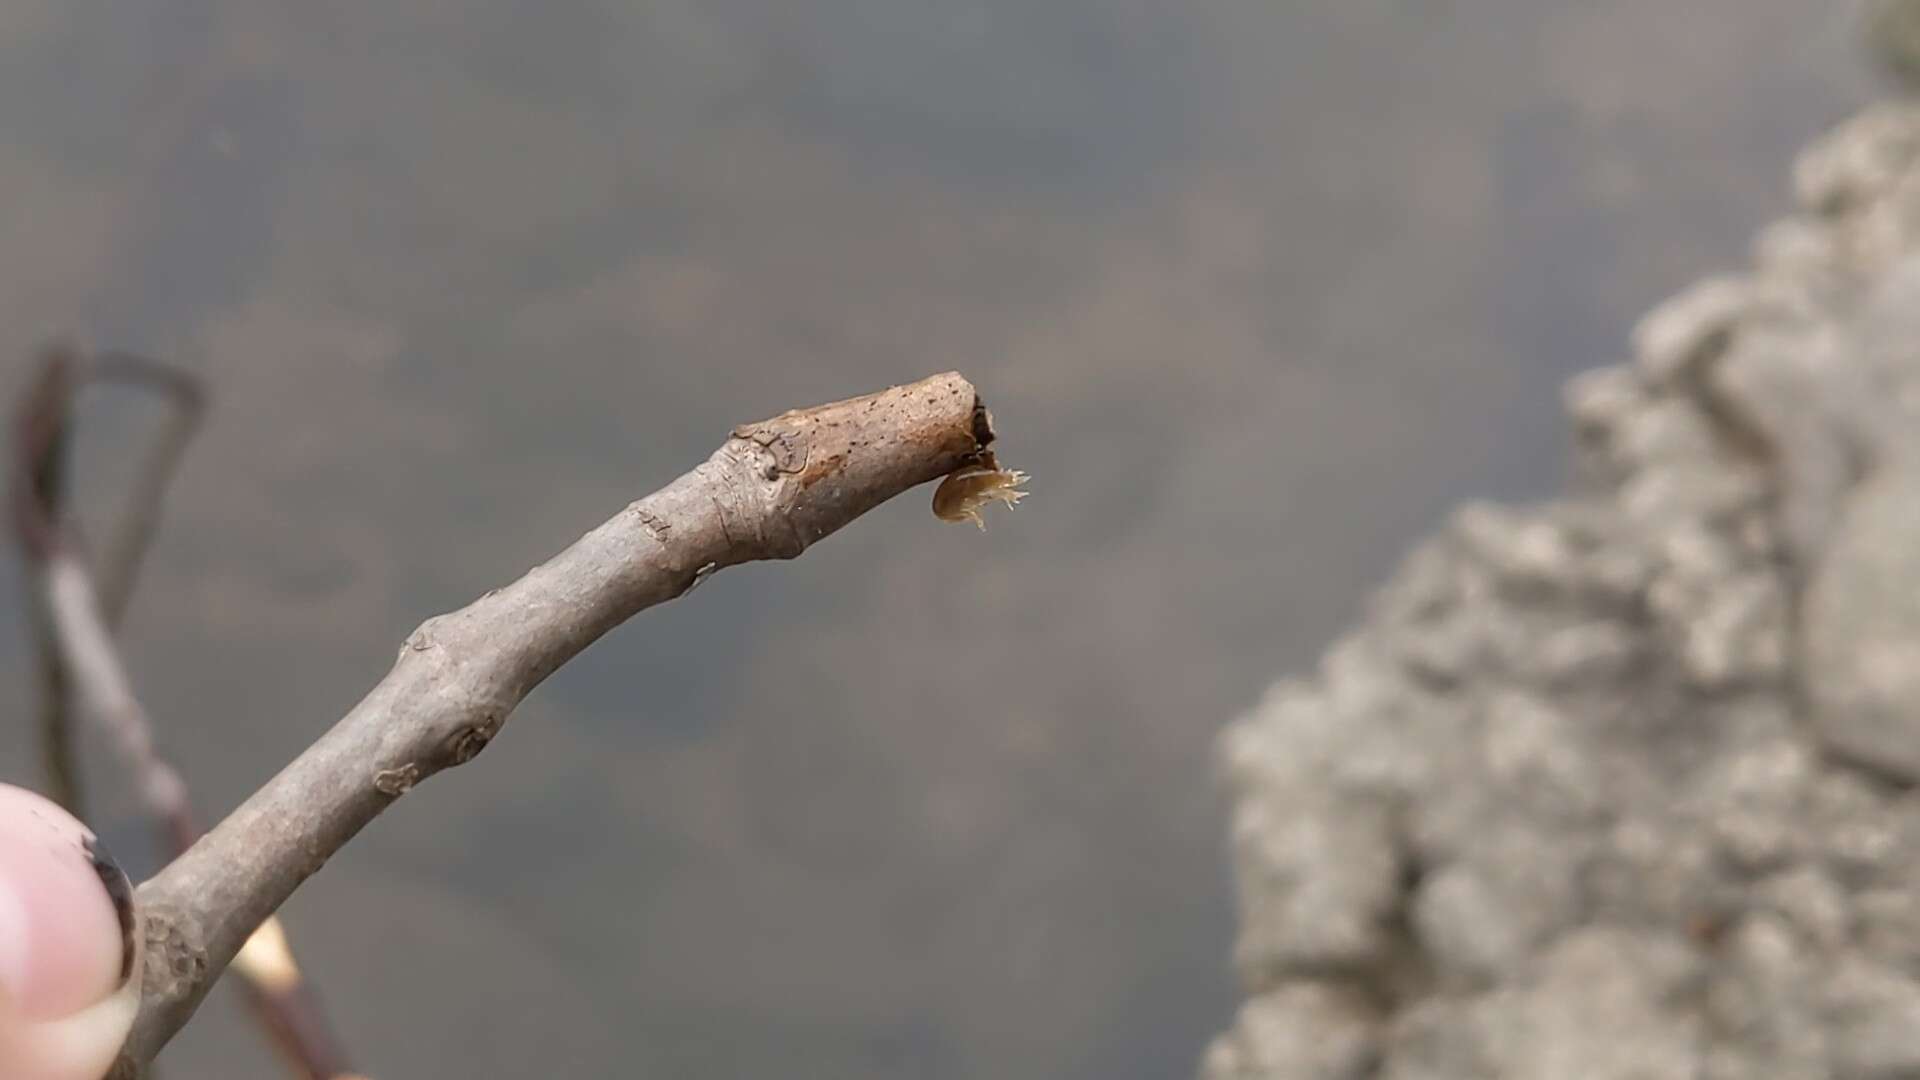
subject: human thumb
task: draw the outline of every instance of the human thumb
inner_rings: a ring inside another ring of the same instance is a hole
[[[126,877],[88,828],[58,805],[26,789],[0,784],[0,1076],[13,1080],[97,1080],[106,1073],[130,1029],[138,1002],[138,936],[134,931],[131,888]]]

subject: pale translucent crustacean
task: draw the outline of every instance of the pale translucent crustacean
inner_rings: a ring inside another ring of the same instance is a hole
[[[1029,479],[1028,474],[1017,470],[1002,469],[991,451],[982,451],[978,459],[961,466],[946,477],[933,494],[932,511],[941,520],[951,522],[973,521],[982,531],[987,527],[979,509],[991,502],[998,501],[1012,508],[1029,493],[1017,488]]]

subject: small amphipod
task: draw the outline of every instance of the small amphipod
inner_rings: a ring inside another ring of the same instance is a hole
[[[950,473],[935,490],[931,508],[936,517],[949,522],[973,521],[984,532],[985,522],[979,511],[987,503],[998,501],[1012,508],[1029,493],[1017,488],[1029,479],[1028,474],[1017,470],[1005,470],[1000,467],[991,450],[981,452],[977,460],[971,461]]]

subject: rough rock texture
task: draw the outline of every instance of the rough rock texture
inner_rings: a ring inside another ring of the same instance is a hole
[[[1655,310],[1635,332],[1632,364],[1582,375],[1567,389],[1584,483],[1567,501],[1525,510],[1471,505],[1411,555],[1358,630],[1330,650],[1316,676],[1284,682],[1223,736],[1221,756],[1236,802],[1231,833],[1243,920],[1235,958],[1248,1002],[1204,1058],[1206,1080],[1599,1080],[1920,1077],[1920,757],[1920,109],[1886,106],[1863,115],[1808,151],[1795,170],[1800,213],[1761,232],[1749,274],[1706,281]]]
[[[1863,36],[1874,56],[1886,70],[1909,84],[1920,84],[1920,3],[1913,0],[1860,0]]]

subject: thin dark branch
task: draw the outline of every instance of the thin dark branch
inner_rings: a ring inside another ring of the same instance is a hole
[[[59,541],[57,509],[63,507],[62,448],[78,358],[62,345],[45,350],[37,375],[22,394],[12,429],[13,445],[10,474],[10,502],[17,536],[27,558],[40,563],[50,557]]]
[[[551,560],[456,612],[430,619],[408,636],[390,673],[344,718],[191,848],[136,891],[147,948],[141,1010],[114,1076],[134,1076],[184,1024],[254,929],[370,821],[426,777],[470,760],[493,739],[518,703],[551,673],[613,627],[645,608],[676,598],[722,567],[760,559],[789,559],[892,496],[978,460],[993,436],[990,420],[968,381],[950,372],[906,386],[740,426],[705,463],[618,513]]]
[[[29,603],[35,654],[37,701],[37,730],[41,748],[43,772],[49,785],[48,796],[76,817],[85,818],[84,785],[80,776],[70,707],[70,683],[54,641],[50,618],[40,603]]]
[[[13,457],[17,470],[12,481],[16,528],[23,545],[51,543],[52,523],[64,513],[67,486],[68,396],[72,359],[57,347],[47,350],[40,379],[24,396],[15,430],[33,445],[21,445]],[[85,809],[69,707],[69,683],[54,637],[50,614],[41,602],[27,605],[34,644],[38,704],[37,727],[50,796],[77,817],[84,817]]]
[[[199,423],[205,402],[200,383],[192,374],[134,356],[115,354],[86,361],[62,345],[45,349],[41,379],[25,397],[17,427],[22,440],[14,459],[21,471],[15,478],[15,510],[23,543],[44,550],[72,528],[67,506],[70,437],[74,399],[79,385],[88,380],[129,382],[155,393],[172,406],[160,434],[143,459],[143,466],[109,541],[99,575],[103,612],[110,627],[117,628],[130,601],[143,559],[151,545],[168,484]],[[86,815],[71,718],[69,681],[44,604],[30,604],[37,676],[39,735],[50,796],[76,816]]]
[[[201,381],[190,372],[124,353],[96,357],[87,374],[96,381],[124,381],[156,393],[171,405],[166,421],[148,451],[110,540],[103,547],[97,577],[103,612],[110,627],[118,629],[134,591],[139,573],[152,543],[169,484],[204,415],[205,395]]]
[[[67,706],[68,692],[111,739],[131,772],[142,802],[160,830],[163,850],[178,856],[200,836],[182,778],[156,749],[152,723],[132,689],[111,631],[130,594],[143,556],[150,543],[164,489],[198,421],[204,398],[192,374],[141,358],[110,354],[89,362],[60,347],[46,352],[40,373],[25,395],[14,426],[13,507],[16,529],[30,576],[39,583],[36,624],[46,648],[48,746],[60,746],[67,782],[73,777]],[[127,382],[164,395],[175,407],[148,461],[117,533],[110,565],[116,574],[112,603],[102,594],[87,566],[60,482],[75,390],[86,380]],[[256,961],[239,965],[250,1002],[280,1050],[301,1075],[317,1080],[351,1075],[343,1053],[285,944],[277,919],[262,925]]]

